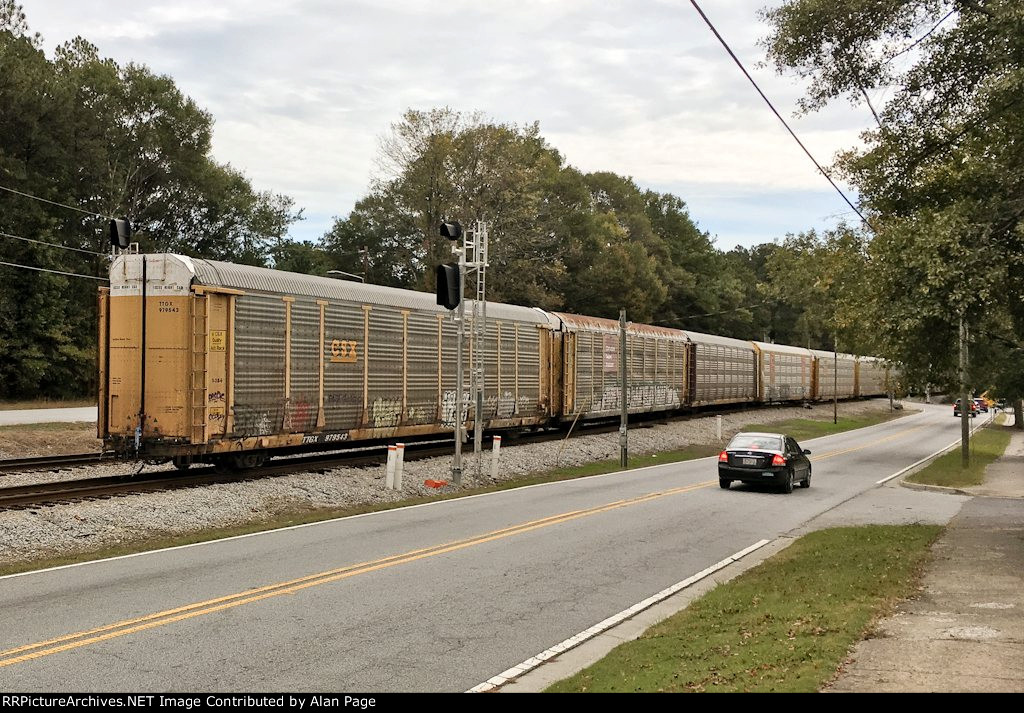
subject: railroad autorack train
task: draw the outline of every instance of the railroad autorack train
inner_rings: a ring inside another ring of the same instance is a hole
[[[110,287],[101,289],[99,299],[99,437],[120,456],[175,463],[210,462],[238,468],[252,467],[277,454],[338,447],[348,443],[452,433],[458,417],[471,426],[472,411],[459,413],[455,382],[458,331],[450,313],[425,293],[168,254],[120,254],[111,265]],[[832,399],[835,383],[839,398],[880,395],[886,391],[886,369],[879,360],[631,323],[627,331],[627,405],[630,413],[680,411],[715,404],[745,404]],[[553,427],[578,420],[608,418],[620,412],[618,323],[611,320],[488,302],[484,363],[484,429],[493,432]],[[466,340],[465,362],[471,370],[472,349]]]

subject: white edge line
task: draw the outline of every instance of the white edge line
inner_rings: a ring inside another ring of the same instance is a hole
[[[468,690],[467,693],[474,693],[491,691],[520,676],[536,668],[548,660],[593,638],[622,622],[662,601],[772,542],[772,540],[763,539],[688,578],[681,581],[632,606],[516,665],[478,685]]]
[[[918,466],[947,452],[961,443],[961,439],[959,438],[948,445],[943,447],[918,461],[883,479],[876,481],[875,485],[881,485],[904,474]],[[975,426],[969,432],[972,437],[976,431],[992,422],[994,418],[990,416],[989,420]]]
[[[506,495],[534,488],[569,485],[573,484],[578,480],[592,480],[605,477],[627,474],[714,459],[718,456],[705,457],[653,465],[601,474],[546,483],[542,483],[503,490],[435,501],[374,512],[352,515],[251,533],[140,552],[119,556],[86,561],[0,576],[0,581],[14,578],[41,574],[73,568],[101,564],[110,562],[216,544],[310,527],[327,525],[343,521],[366,517],[391,515],[417,508],[441,505],[448,505],[458,501],[493,496]],[[874,426],[886,425],[889,421]]]

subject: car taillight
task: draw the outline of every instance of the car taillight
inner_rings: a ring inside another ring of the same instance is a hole
[[[771,466],[782,466],[786,465],[786,459],[780,454],[775,454],[772,459]]]
[[[723,450],[723,451],[720,452],[718,459],[721,462],[728,462],[728,457],[727,452]]]

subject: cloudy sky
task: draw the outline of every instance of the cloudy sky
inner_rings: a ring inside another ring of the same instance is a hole
[[[692,217],[724,249],[770,241],[788,233],[851,221],[849,208],[818,173],[726,54],[687,0],[584,1],[580,0],[108,0],[21,0],[30,28],[43,34],[47,51],[78,34],[117,61],[141,63],[168,76],[215,117],[214,155],[244,171],[259,189],[290,194],[305,211],[305,220],[292,228],[292,237],[315,240],[367,190],[379,139],[406,109],[446,106],[465,111],[479,110],[499,122],[540,122],[542,135],[572,163],[583,171],[608,170],[633,177],[641,187],[675,193],[688,203]],[[777,0],[704,0],[701,6],[817,159],[828,164],[837,151],[854,145],[871,118],[866,110],[841,103],[815,116],[791,118],[802,85],[757,64],[765,58],[756,41],[766,34],[756,10]]]

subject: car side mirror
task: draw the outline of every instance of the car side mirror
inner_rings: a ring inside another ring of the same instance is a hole
[[[804,449],[803,452],[804,455],[810,455],[811,453],[812,452],[808,449]]]

